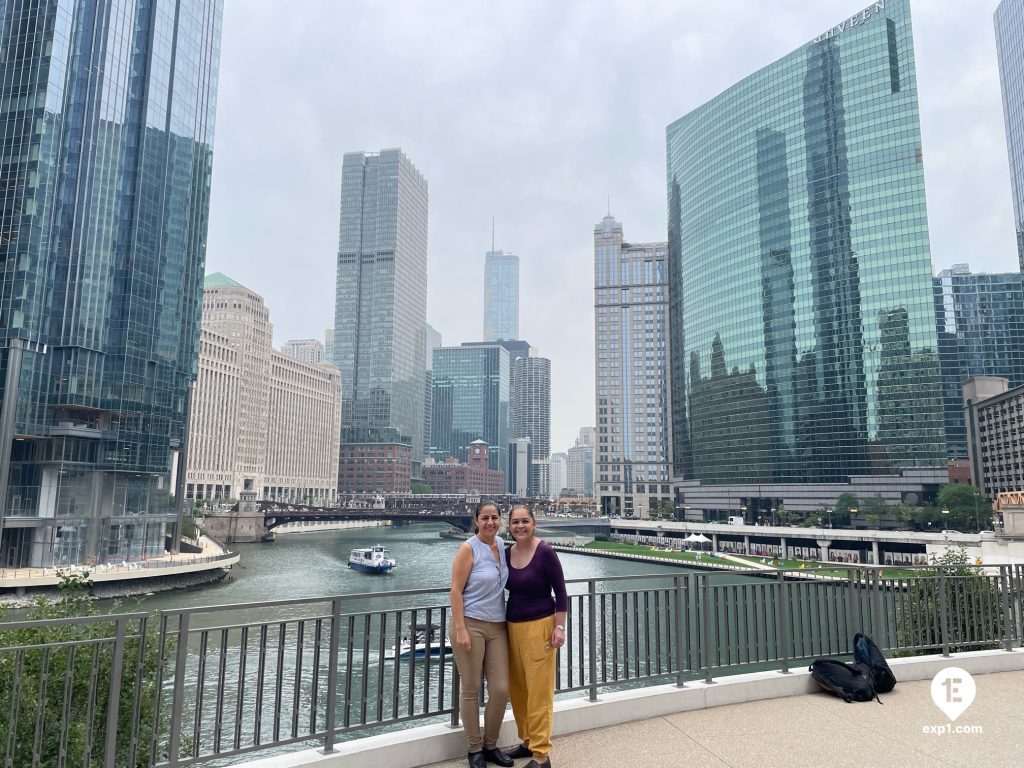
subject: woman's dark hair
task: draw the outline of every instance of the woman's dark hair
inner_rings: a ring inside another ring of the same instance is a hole
[[[532,521],[536,522],[534,514],[532,510],[528,505],[524,504],[514,504],[509,513],[509,520],[515,511],[520,509],[525,510],[530,517]]]
[[[488,507],[494,507],[500,518],[501,514],[501,510],[498,504],[491,500],[483,500],[478,503],[474,509],[473,515],[474,521],[478,520],[479,516],[484,509]],[[474,524],[474,533],[479,532],[479,526]]]

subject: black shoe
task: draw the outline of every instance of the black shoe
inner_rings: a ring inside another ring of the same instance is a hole
[[[508,757],[516,759],[523,758],[528,758],[532,757],[532,750],[524,744],[519,744],[514,749],[505,751],[505,753]]]
[[[535,760],[531,759],[523,768],[552,768],[552,762],[549,756],[545,762],[539,763]]]
[[[484,749],[482,753],[486,762],[493,763],[504,768],[511,768],[514,764],[514,760],[509,756],[497,747],[490,749]]]
[[[486,762],[483,751],[478,751],[476,752],[469,752],[467,756],[470,768],[486,768]]]

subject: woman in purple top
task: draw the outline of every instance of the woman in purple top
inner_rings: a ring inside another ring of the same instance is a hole
[[[511,757],[532,757],[526,768],[550,768],[550,760],[553,702],[557,649],[564,645],[567,597],[563,573],[557,554],[551,546],[535,536],[536,523],[532,511],[521,505],[512,508],[509,525],[514,541],[508,553],[509,576],[506,587],[509,592],[506,608],[509,651],[509,694],[521,744],[507,754]]]

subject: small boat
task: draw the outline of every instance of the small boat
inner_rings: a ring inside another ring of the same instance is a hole
[[[389,550],[380,544],[369,548],[356,548],[351,551],[348,566],[355,570],[371,573],[388,573],[397,566],[397,562],[391,558]]]
[[[447,530],[439,532],[438,536],[444,539],[466,540],[474,534],[467,532],[455,527],[452,527]]]
[[[437,658],[443,655],[451,657],[452,653],[452,647],[438,625],[417,624],[414,629],[415,633],[412,643],[407,637],[403,637],[401,643],[385,650],[384,659],[407,658],[411,656],[418,658],[430,657]]]

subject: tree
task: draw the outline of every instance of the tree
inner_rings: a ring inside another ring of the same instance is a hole
[[[965,546],[947,547],[942,553],[930,555],[930,565],[943,567],[927,571],[907,581],[905,600],[900,601],[895,618],[899,645],[911,648],[910,653],[926,654],[940,652],[945,638],[951,652],[998,647],[1003,631],[1003,605],[995,578],[985,575],[984,569],[971,566]],[[948,636],[942,637],[943,607]]]
[[[881,497],[875,496],[863,500],[863,504],[859,511],[870,527],[878,528],[881,520],[889,515],[889,507]]]
[[[837,526],[850,526],[852,512],[857,508],[859,503],[857,498],[854,494],[848,493],[842,493],[837,499],[832,517],[833,524]]]
[[[947,523],[942,527],[960,530],[978,530],[982,523],[990,519],[990,503],[981,492],[972,486],[960,484],[946,484],[939,492],[937,502],[940,512]],[[945,514],[942,510],[949,510],[949,515]]]
[[[0,743],[13,745],[12,765],[36,765],[33,753],[38,738],[39,764],[46,766],[67,765],[102,765],[105,746],[106,716],[113,674],[115,621],[93,621],[21,628],[0,633],[0,647],[17,651],[0,653],[0,711],[16,714],[14,718],[0,717]],[[157,672],[160,665],[159,633],[152,619],[141,634],[138,620],[130,622],[124,644],[116,748],[115,765],[138,768],[150,765],[149,748],[156,723]],[[40,597],[29,612],[26,623],[51,619],[84,618],[101,615],[88,596],[88,575],[59,573],[61,601],[53,604]],[[166,659],[174,659],[173,638],[165,646]],[[67,752],[65,762],[60,762],[61,751]],[[139,708],[134,716],[136,700]]]
[[[433,490],[431,486],[422,482],[415,481],[411,483],[411,494],[432,494]]]

